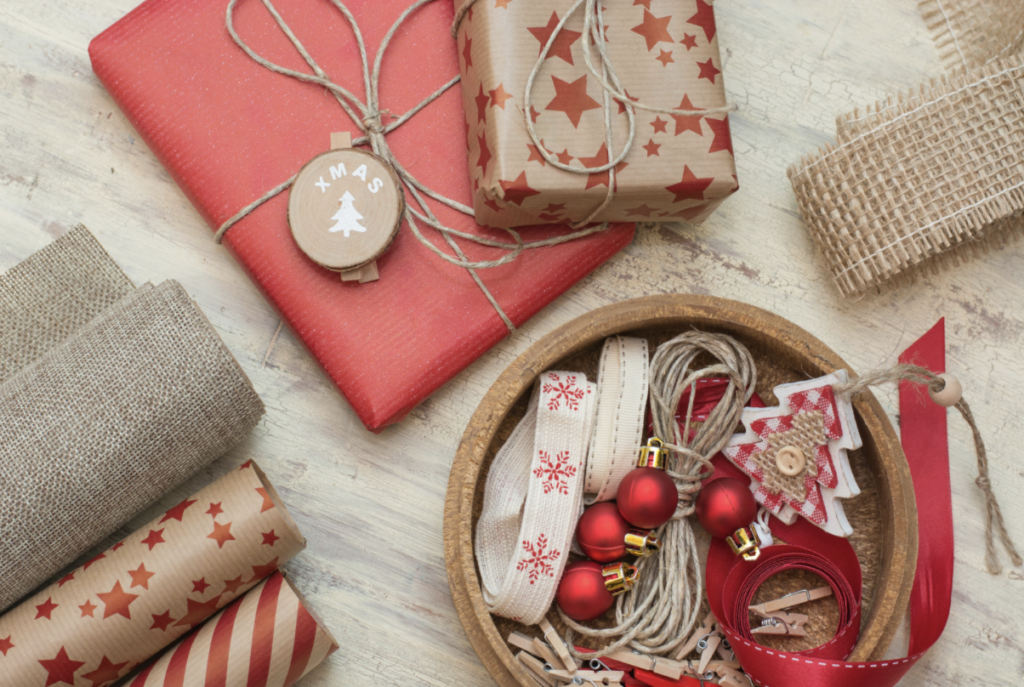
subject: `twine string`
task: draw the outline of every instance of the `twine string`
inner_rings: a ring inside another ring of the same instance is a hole
[[[703,581],[690,519],[701,480],[711,469],[710,460],[729,440],[756,385],[756,368],[752,357],[743,345],[728,335],[689,331],[659,346],[652,359],[650,369],[651,408],[655,434],[665,439],[670,456],[667,472],[677,485],[679,504],[674,516],[657,531],[664,545],[657,556],[643,558],[638,561],[639,580],[632,592],[618,597],[615,610],[615,626],[603,629],[589,628],[560,613],[567,627],[566,642],[576,657],[598,658],[626,645],[645,654],[664,654],[684,643],[697,621],[703,589]],[[730,382],[722,399],[690,439],[690,429],[697,380],[713,376],[728,376]],[[616,639],[595,653],[579,654],[572,650],[574,631],[589,637]],[[685,420],[681,428],[675,416],[682,396],[688,389],[690,393]],[[694,362],[703,354],[710,354],[718,363],[694,370]]]
[[[460,81],[460,77],[454,77],[402,115],[385,124],[381,118],[390,112],[379,108],[379,83],[384,54],[397,30],[413,12],[435,0],[417,0],[402,12],[384,36],[371,67],[362,33],[353,15],[341,0],[331,0],[332,5],[340,12],[353,31],[359,53],[366,98],[366,103],[344,87],[334,82],[310,54],[269,0],[260,1],[313,73],[301,72],[274,63],[257,53],[239,35],[234,25],[233,16],[238,0],[229,0],[224,24],[232,39],[254,62],[276,73],[323,87],[332,95],[363,135],[352,140],[353,146],[369,145],[373,153],[394,169],[419,209],[406,202],[404,217],[416,239],[441,259],[467,270],[511,333],[515,326],[478,275],[476,270],[501,266],[515,260],[523,250],[557,245],[608,229],[608,223],[541,240],[526,242],[513,228],[500,228],[511,237],[511,242],[492,239],[448,227],[439,220],[427,203],[425,197],[431,198],[459,212],[474,217],[473,209],[426,186],[399,163],[386,142],[386,135],[400,126]],[[218,228],[214,237],[219,244],[228,230],[259,207],[291,186],[298,175],[294,175],[241,209]],[[470,260],[456,241],[456,237],[484,246],[508,251],[495,260]],[[419,227],[418,221],[438,231],[455,254],[451,255],[424,236]]]
[[[973,415],[965,399],[961,397],[955,406],[971,430],[977,459],[978,473],[975,483],[984,495],[986,506],[986,526],[985,530],[986,548],[986,567],[991,574],[999,574],[1002,569],[995,550],[995,538],[997,534],[1013,565],[1019,567],[1024,562],[1006,528],[1002,512],[993,490],[989,475],[987,451]],[[850,398],[866,390],[871,386],[906,381],[925,387],[936,393],[944,389],[945,381],[929,369],[914,364],[899,364],[889,368],[872,371],[846,383],[834,386],[834,391]]]

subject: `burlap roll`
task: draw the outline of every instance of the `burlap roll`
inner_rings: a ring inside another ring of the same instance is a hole
[[[803,159],[788,170],[800,210],[842,293],[850,297],[906,274],[921,265],[960,260],[1019,235],[1024,206],[1024,96],[1024,59],[1013,55],[969,71],[962,70],[877,104],[866,112],[841,116],[837,122],[837,143]]]
[[[919,9],[930,31],[945,64],[948,68],[981,66],[997,59],[1019,53],[1024,42],[1024,0],[920,0]]]
[[[0,543],[0,611],[71,562],[176,485],[242,439],[258,422],[264,407],[247,378],[208,321],[179,284],[173,281],[136,290],[84,228],[79,227],[0,277],[0,313],[4,324],[0,342]]]

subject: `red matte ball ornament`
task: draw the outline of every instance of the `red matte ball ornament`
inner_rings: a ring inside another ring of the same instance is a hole
[[[608,563],[623,559],[626,555],[647,556],[657,552],[660,548],[661,544],[652,531],[643,531],[635,528],[623,518],[614,502],[603,502],[587,507],[577,524],[576,539],[581,549],[586,556],[599,563]]]
[[[556,601],[563,612],[572,619],[579,621],[588,621],[599,617],[612,607],[615,597],[631,588],[638,578],[637,567],[624,563],[617,563],[603,566],[592,561],[578,561],[568,565],[565,569],[556,594]]]
[[[700,524],[714,537],[726,539],[733,551],[748,560],[756,560],[759,555],[760,540],[751,526],[757,516],[758,507],[753,495],[745,484],[739,480],[730,478],[721,478],[705,484],[696,502],[695,511]]]
[[[665,460],[667,452],[663,449],[661,439],[651,438],[641,452],[638,467],[626,475],[619,485],[616,498],[619,512],[627,521],[636,527],[644,529],[653,529],[659,527],[668,521],[675,512],[679,498],[676,485],[665,471]]]

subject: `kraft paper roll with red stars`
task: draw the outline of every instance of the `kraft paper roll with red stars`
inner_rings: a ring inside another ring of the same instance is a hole
[[[239,685],[250,687],[289,687],[319,664],[338,648],[337,642],[307,609],[303,599],[281,573],[277,572],[222,611],[165,653],[158,661],[141,672],[128,683],[128,687],[221,687]]]
[[[0,618],[0,682],[6,687],[49,687],[60,684],[75,687],[104,687],[113,683],[259,583],[306,546],[303,537],[263,473],[251,460],[168,511]]]

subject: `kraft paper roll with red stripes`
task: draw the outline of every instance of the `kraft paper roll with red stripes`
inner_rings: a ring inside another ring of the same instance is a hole
[[[306,545],[297,527],[263,474],[251,460],[176,506],[0,618],[0,687],[108,687],[257,585]]]
[[[289,687],[319,664],[338,648],[338,644],[307,609],[297,590],[278,572],[237,600],[169,650],[155,663],[143,671],[129,683],[129,687]]]

